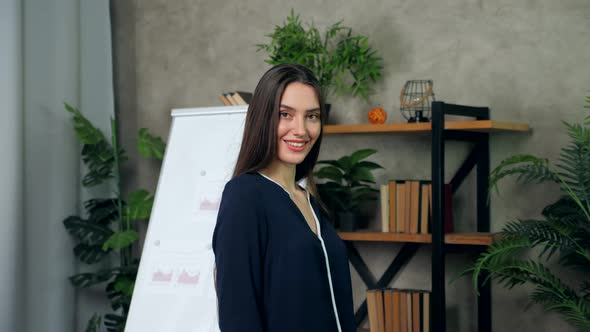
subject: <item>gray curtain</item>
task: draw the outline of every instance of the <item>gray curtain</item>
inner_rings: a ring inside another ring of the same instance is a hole
[[[77,107],[109,136],[109,120],[113,115],[111,40],[108,1],[84,0],[5,0],[0,3],[0,38],[3,50],[0,60],[0,94],[6,111],[0,124],[0,138],[4,144],[2,163],[0,163],[0,302],[0,331],[37,331],[62,332],[82,330],[90,312],[102,313],[108,309],[102,299],[102,292],[96,294],[100,301],[75,293],[66,277],[85,269],[76,263],[72,253],[72,242],[61,222],[66,216],[80,213],[81,202],[91,195],[80,187],[80,148],[73,133],[69,115],[64,109],[63,103],[67,102]],[[98,193],[107,193],[111,188],[95,188]]]

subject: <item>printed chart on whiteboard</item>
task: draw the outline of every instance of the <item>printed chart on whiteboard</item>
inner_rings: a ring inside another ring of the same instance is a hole
[[[218,332],[217,307],[214,284],[214,257],[211,245],[213,232],[224,186],[231,177],[241,143],[246,107],[242,106],[174,110],[171,130],[146,237],[125,332],[163,331],[168,332]]]

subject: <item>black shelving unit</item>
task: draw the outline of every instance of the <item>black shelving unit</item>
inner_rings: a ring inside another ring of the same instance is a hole
[[[432,227],[432,256],[431,260],[432,268],[431,325],[433,332],[446,332],[445,260],[449,247],[444,242],[443,220],[445,213],[444,194],[445,141],[450,140],[466,141],[474,143],[473,148],[453,178],[450,182],[454,192],[458,189],[471,170],[476,166],[476,198],[477,232],[490,232],[490,208],[487,202],[490,165],[489,133],[481,133],[462,131],[445,131],[444,126],[444,115],[474,116],[478,120],[490,120],[489,108],[447,104],[443,102],[432,102],[432,200],[433,204]],[[491,286],[488,282],[486,285],[480,285],[480,294],[478,298],[478,332],[491,332]],[[486,280],[484,276],[479,280]]]
[[[431,149],[432,157],[431,163],[432,175],[432,201],[433,205],[432,226],[432,251],[431,262],[432,266],[431,315],[431,332],[446,332],[446,308],[445,287],[447,282],[445,276],[445,261],[447,253],[471,251],[480,252],[486,249],[484,245],[464,245],[448,244],[444,241],[443,218],[445,214],[443,201],[445,201],[444,184],[445,142],[451,140],[465,141],[473,143],[473,148],[450,181],[453,192],[457,190],[471,171],[475,169],[477,173],[476,186],[477,232],[490,232],[490,208],[487,203],[490,162],[489,133],[459,130],[449,130],[445,129],[444,115],[456,115],[473,117],[477,120],[490,120],[489,108],[450,104],[438,101],[432,103],[432,118],[431,123],[432,145]],[[397,255],[380,278],[376,279],[356,249],[352,241],[346,241],[350,261],[365,284],[369,289],[386,287],[403,266],[415,255],[421,243],[408,242],[404,243]],[[480,294],[477,299],[478,321],[478,332],[491,332],[491,286],[488,282],[486,285],[479,285]],[[358,327],[367,316],[367,304],[365,299],[354,315]],[[484,275],[480,280],[486,280]]]

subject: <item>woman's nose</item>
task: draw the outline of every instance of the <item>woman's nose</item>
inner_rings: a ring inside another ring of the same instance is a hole
[[[298,135],[299,136],[304,136],[306,132],[306,125],[305,118],[303,117],[296,117],[295,121],[294,122],[294,126],[293,130],[294,134]]]

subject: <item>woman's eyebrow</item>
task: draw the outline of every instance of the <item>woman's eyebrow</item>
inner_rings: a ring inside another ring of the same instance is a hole
[[[281,104],[280,103],[280,108],[282,108],[294,111],[296,110],[292,107],[287,105]],[[318,107],[314,108],[313,108],[306,111],[307,112],[320,111],[320,108]]]

